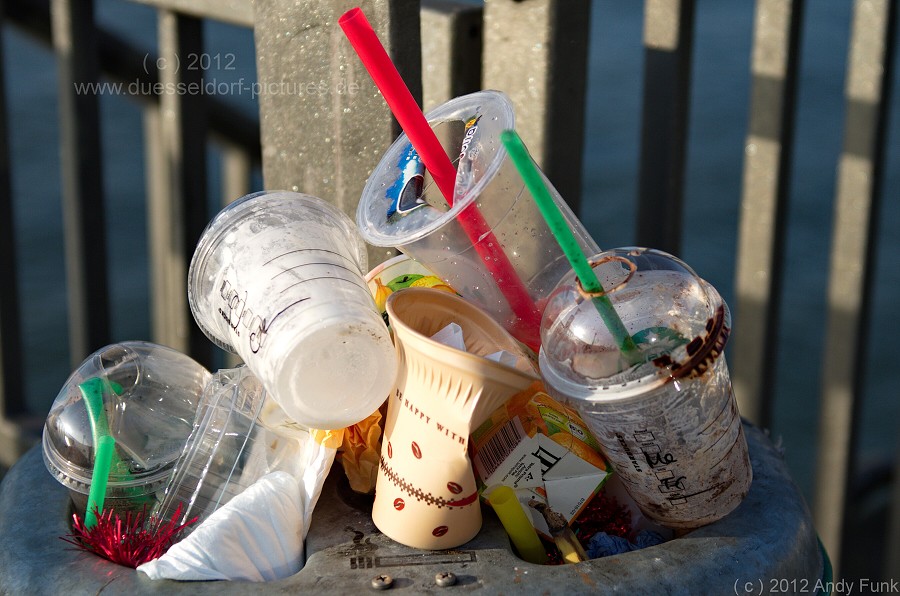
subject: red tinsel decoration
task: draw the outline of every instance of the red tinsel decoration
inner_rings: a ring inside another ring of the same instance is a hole
[[[631,513],[627,507],[618,503],[616,499],[601,492],[591,500],[572,525],[572,529],[582,544],[586,547],[592,536],[598,532],[604,532],[610,535],[622,537],[627,539],[631,531]]]
[[[84,521],[77,514],[73,515],[73,532],[61,539],[85,551],[93,553],[115,563],[133,568],[159,557],[178,541],[184,529],[198,520],[196,516],[182,525],[176,521],[181,515],[182,507],[180,503],[171,519],[162,523],[154,517],[147,518],[145,509],[138,513],[127,512],[124,521],[111,509],[104,510],[102,514],[97,515],[97,524],[89,529],[84,526]]]
[[[586,548],[594,534],[601,531],[611,535],[623,537],[627,539],[631,531],[631,514],[627,506],[619,504],[616,499],[602,492],[595,496],[571,525],[572,529],[582,546]],[[542,539],[548,558],[547,565],[561,565],[565,563],[560,552],[554,543]]]

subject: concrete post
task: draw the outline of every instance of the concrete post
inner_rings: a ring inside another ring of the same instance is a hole
[[[255,30],[264,186],[268,189],[286,189],[310,194],[331,202],[355,219],[356,207],[366,180],[391,142],[399,135],[399,129],[382,97],[338,25],[338,19],[347,9],[360,6],[388,51],[414,95],[421,101],[421,59],[418,3],[395,0],[374,0],[359,2],[348,0],[315,0],[304,2],[277,0],[259,0],[256,4]],[[369,255],[370,267],[395,254],[393,250],[370,247]]]

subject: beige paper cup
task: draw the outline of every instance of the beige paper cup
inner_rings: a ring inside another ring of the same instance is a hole
[[[533,363],[517,341],[486,313],[457,296],[425,289],[411,288],[388,297],[387,309],[394,331],[400,365],[396,390],[390,395],[373,508],[373,522],[383,533],[398,542],[416,548],[437,550],[456,547],[472,539],[480,529],[482,520],[475,477],[467,451],[469,434],[500,405],[538,379]],[[440,344],[429,338],[453,321],[462,327],[467,352]],[[520,357],[515,368],[488,360],[483,357],[503,349]]]

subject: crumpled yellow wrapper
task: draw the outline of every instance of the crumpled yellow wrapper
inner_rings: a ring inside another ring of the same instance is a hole
[[[319,444],[328,449],[337,449],[342,445],[344,438],[346,429],[334,430],[328,430],[310,429],[310,433],[313,439]]]
[[[382,431],[381,422],[383,415],[381,408],[362,421],[344,429],[343,440],[340,448],[341,454],[341,462],[352,489],[357,493],[368,494],[374,491],[379,464]]]

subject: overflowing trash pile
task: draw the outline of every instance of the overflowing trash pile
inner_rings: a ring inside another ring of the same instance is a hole
[[[516,133],[513,106],[503,93],[488,90],[457,98],[424,115],[418,111],[360,10],[342,16],[341,25],[405,130],[368,178],[354,221],[322,199],[297,192],[271,191],[248,195],[227,206],[209,223],[195,250],[188,277],[188,300],[196,323],[215,345],[241,356],[242,366],[213,372],[172,349],[142,341],[116,343],[94,352],[66,381],[48,415],[42,439],[46,468],[71,492],[75,513],[70,543],[157,578],[275,580],[302,569],[304,541],[326,476],[338,464],[355,492],[374,495],[371,519],[384,535],[412,548],[438,550],[459,547],[478,535],[484,515],[498,515],[518,556],[533,564],[569,564],[655,545],[729,514],[748,492],[752,473],[723,351],[730,329],[729,310],[715,289],[677,258],[656,250],[633,247],[602,252],[528,154]],[[404,254],[369,270],[365,243],[398,249]]]

